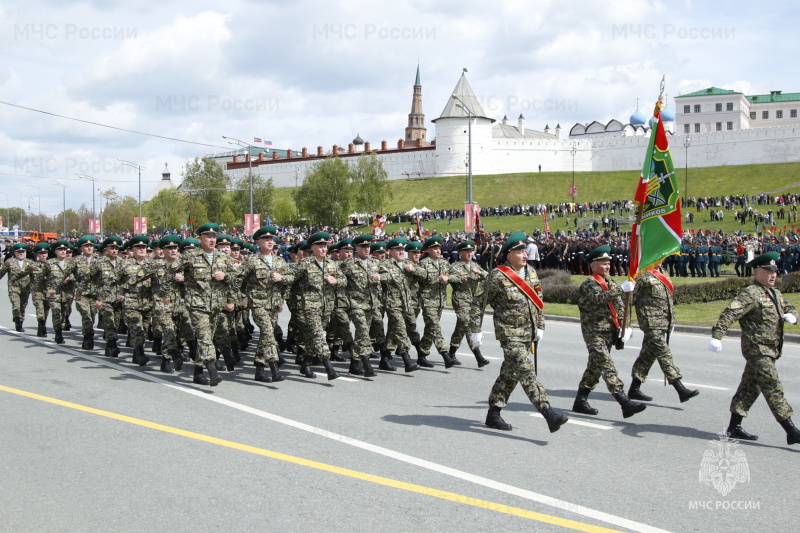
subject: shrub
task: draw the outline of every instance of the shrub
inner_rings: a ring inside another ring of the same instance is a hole
[[[577,305],[579,287],[571,283],[571,278],[569,273],[561,270],[544,270],[537,272],[541,281],[544,301],[550,303],[560,303]]]
[[[700,283],[676,286],[674,294],[674,303],[678,305],[707,302],[718,300],[731,300],[742,288],[750,283],[750,280],[745,278],[732,278],[716,282]]]

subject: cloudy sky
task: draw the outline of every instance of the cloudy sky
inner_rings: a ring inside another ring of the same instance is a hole
[[[67,207],[92,206],[92,183],[76,177],[77,172],[98,178],[100,188],[138,196],[137,172],[117,162],[119,158],[143,165],[142,198],[154,188],[167,161],[177,184],[186,160],[230,148],[221,136],[270,139],[275,147],[296,149],[348,144],[357,134],[374,145],[385,139],[391,144],[403,137],[417,64],[419,60],[429,141],[436,133],[431,121],[441,113],[464,67],[473,89],[490,117],[525,115],[528,129],[616,118],[626,122],[639,100],[645,114],[652,108],[662,74],[670,97],[714,85],[756,95],[775,90],[800,92],[793,55],[798,48],[798,2],[777,1],[756,9],[751,2],[596,0],[529,1],[411,0],[403,2],[319,1],[280,2],[229,0],[225,2],[118,1],[5,1],[0,9],[0,132],[0,182],[10,204],[37,207],[40,189],[42,211],[51,215],[61,211],[62,192],[50,179],[66,184]],[[61,118],[53,114],[155,135],[148,136]],[[7,199],[0,193],[0,209]]]

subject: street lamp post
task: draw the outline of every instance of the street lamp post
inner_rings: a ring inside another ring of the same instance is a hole
[[[138,213],[140,224],[140,231],[141,229],[142,210],[141,193],[141,171],[147,169],[141,166],[136,163],[124,160],[119,159],[117,160],[125,165],[133,167],[138,169]]]
[[[247,154],[249,173],[249,214],[253,215],[253,187],[252,164],[252,155],[249,149],[251,145],[239,139],[226,136],[223,135],[222,138],[228,140],[228,144],[234,144],[238,145],[247,149]]]
[[[96,214],[95,193],[96,184],[99,180],[96,178],[86,175],[75,173],[79,178],[87,180],[92,181],[93,185],[92,184],[93,194],[93,205],[92,226],[94,226],[96,218]],[[97,233],[96,228],[95,229],[94,233]],[[141,212],[140,215],[141,217]]]
[[[38,204],[39,232],[41,235],[42,231],[42,227],[41,204],[41,192],[39,187],[35,185],[30,184],[26,185],[29,187],[36,188],[38,192]]]
[[[467,203],[472,210],[473,202],[473,175],[472,152],[471,127],[475,115],[471,110],[457,95],[453,94],[451,98],[456,101],[455,105],[460,108],[468,114],[468,158],[467,163],[468,167],[467,186]],[[472,236],[473,231],[469,231],[469,236]],[[474,214],[472,220],[474,221]]]
[[[572,157],[572,186],[570,192],[570,197],[571,195],[574,203],[576,194],[575,185],[575,158],[577,151],[577,143],[573,143],[570,153]]]
[[[65,238],[67,234],[66,227],[66,192],[67,186],[55,180],[49,180],[54,184],[62,188],[63,206],[63,234]]]
[[[685,149],[685,176],[684,199],[688,199],[688,149],[691,144],[691,140],[688,134],[687,134],[684,140],[683,145]]]
[[[14,190],[20,193],[20,217],[19,226],[21,231],[23,228],[23,219],[24,207],[22,197],[22,190],[14,187],[10,187],[9,190]]]

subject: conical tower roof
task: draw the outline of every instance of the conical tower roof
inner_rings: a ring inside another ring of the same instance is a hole
[[[431,122],[446,118],[465,118],[469,117],[469,113],[461,107],[461,101],[470,110],[475,117],[482,118],[486,118],[495,123],[495,120],[487,116],[483,108],[474,93],[464,73],[463,73],[451,94],[457,96],[460,102],[454,98],[450,97],[441,115],[436,119]]]

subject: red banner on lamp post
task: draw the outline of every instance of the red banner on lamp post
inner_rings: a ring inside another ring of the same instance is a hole
[[[261,226],[260,218],[260,214],[245,214],[244,219],[244,231],[245,235],[250,236],[254,234],[255,230]]]
[[[134,234],[147,234],[147,217],[134,217]]]

